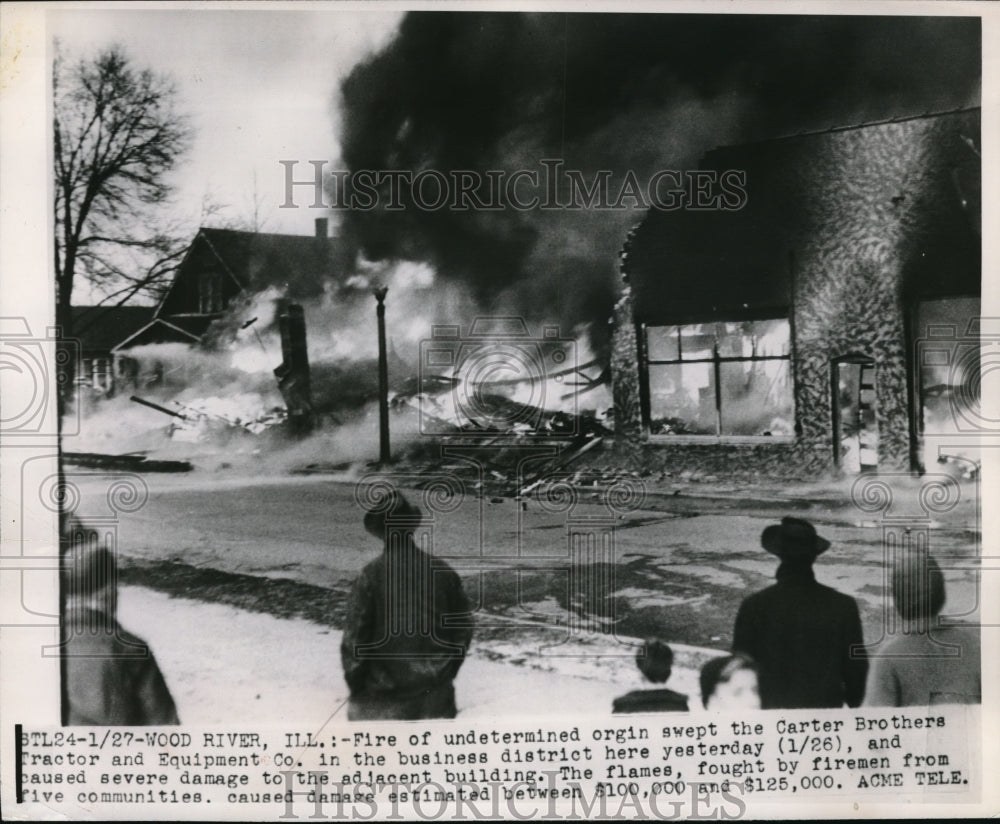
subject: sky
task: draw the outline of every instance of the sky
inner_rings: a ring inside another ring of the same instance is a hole
[[[107,8],[60,8],[49,13],[49,31],[68,55],[85,56],[113,43],[122,44],[137,64],[172,76],[178,91],[178,109],[189,113],[194,130],[193,147],[176,175],[178,215],[197,224],[205,198],[225,208],[220,217],[247,221],[257,201],[263,230],[311,235],[317,214],[308,208],[278,209],[284,198],[284,171],[279,159],[305,160],[321,159],[336,163],[338,156],[338,101],[340,81],[358,62],[391,41],[403,13],[384,9],[339,11],[311,9],[185,10]]]
[[[177,177],[177,216],[194,230],[199,223],[308,235],[317,216],[340,221],[339,235],[367,259],[428,263],[438,279],[468,286],[483,311],[555,317],[566,330],[585,324],[600,337],[619,289],[618,255],[627,230],[643,218],[642,210],[359,210],[329,214],[310,208],[306,190],[295,190],[299,209],[285,209],[285,170],[280,161],[298,161],[295,180],[309,179],[312,160],[327,161],[331,169],[537,169],[541,158],[558,157],[590,176],[600,169],[649,177],[658,169],[696,169],[701,155],[715,146],[979,104],[980,50],[979,20],[915,17],[689,14],[412,14],[373,3],[363,6],[200,7],[194,10],[73,6],[52,12],[50,29],[68,55],[84,55],[119,42],[138,64],[172,76],[179,91],[178,109],[190,113],[195,143]],[[217,215],[202,217],[204,203],[223,207]]]
[[[617,10],[609,14],[531,14],[443,12],[407,15],[389,47],[354,69],[343,83],[343,152],[347,169],[539,170],[545,158],[561,161],[591,182],[599,171],[612,176],[611,193],[621,191],[628,174],[649,182],[662,170],[697,170],[706,152],[717,147],[978,105],[981,73],[981,25],[976,17],[791,14],[632,14]],[[357,240],[368,259],[404,258],[430,263],[438,279],[470,288],[481,307],[493,314],[515,314],[570,330],[585,325],[595,353],[607,353],[610,313],[620,293],[619,255],[629,230],[647,218],[648,204],[631,197],[615,208],[359,209],[345,211],[341,235]],[[829,11],[820,4],[772,5],[773,9]],[[649,219],[673,220],[675,213],[651,211]],[[752,191],[768,182],[753,178],[746,185]],[[748,10],[741,2],[725,9]],[[673,13],[684,7],[664,4]]]

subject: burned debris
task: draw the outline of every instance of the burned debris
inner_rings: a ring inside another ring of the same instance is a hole
[[[168,435],[173,436],[178,432],[191,432],[201,427],[220,426],[224,428],[239,429],[255,435],[285,421],[288,415],[276,408],[262,416],[245,421],[238,418],[231,418],[213,411],[209,408],[183,404],[177,401],[171,401],[176,408],[172,409],[132,394],[131,401],[177,419],[169,426]]]

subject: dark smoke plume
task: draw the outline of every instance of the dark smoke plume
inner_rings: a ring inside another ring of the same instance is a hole
[[[347,169],[474,170],[538,168],[542,158],[555,158],[590,175],[602,168],[614,171],[616,181],[630,169],[643,181],[658,169],[694,169],[701,154],[715,146],[978,104],[981,67],[981,26],[977,18],[471,13],[420,12],[407,14],[393,43],[358,67],[343,81],[343,160]],[[606,322],[617,293],[617,255],[627,229],[642,218],[643,211],[421,211],[413,208],[395,212],[380,210],[347,212],[343,231],[370,259],[401,258],[430,262],[441,277],[466,283],[486,311],[518,312],[535,321],[559,321],[565,333],[582,323],[591,323],[592,345],[601,352],[606,344]]]

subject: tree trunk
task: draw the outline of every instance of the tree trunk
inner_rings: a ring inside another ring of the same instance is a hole
[[[72,287],[63,273],[57,273],[55,324],[58,331],[56,343],[57,350],[56,369],[58,415],[61,421],[66,403],[72,401],[80,350],[73,339],[72,316]]]

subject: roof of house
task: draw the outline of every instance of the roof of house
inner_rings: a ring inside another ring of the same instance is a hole
[[[286,297],[300,300],[318,296],[331,279],[345,277],[352,269],[353,260],[348,245],[342,239],[303,235],[294,235],[201,227],[191,243],[171,285],[157,309],[156,315],[165,317],[196,312],[199,292],[198,275],[205,272],[220,272],[224,277],[223,289],[228,295],[243,291],[256,292],[270,286],[279,287]]]
[[[153,316],[155,307],[149,306],[73,306],[71,310],[72,336],[80,341],[82,352],[101,351],[109,351],[122,341],[147,324]]]
[[[326,279],[345,272],[345,243],[336,238],[256,232],[202,227],[191,245],[187,261],[201,242],[244,289],[255,289],[270,285],[286,285],[294,292],[302,294],[319,294]]]
[[[154,343],[195,343],[200,340],[214,319],[210,316],[190,317],[172,316],[168,318],[157,317],[117,342],[114,348],[116,351]]]
[[[243,288],[268,285],[281,281],[311,290],[321,291],[322,282],[336,274],[332,267],[337,261],[337,253],[343,245],[337,239],[272,233],[259,233],[233,230],[204,228],[199,233],[238,278],[243,279]]]

